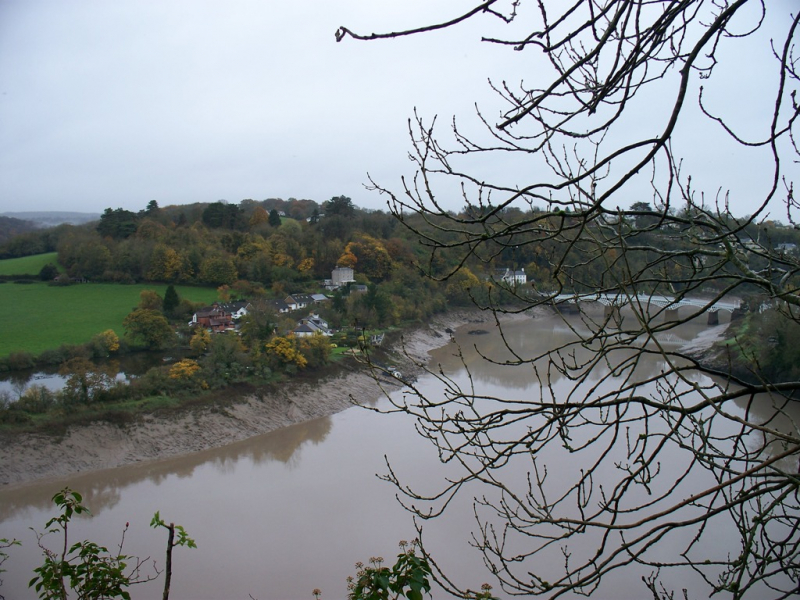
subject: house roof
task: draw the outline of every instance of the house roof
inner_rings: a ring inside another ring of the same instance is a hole
[[[290,306],[283,300],[279,299],[271,299],[267,301],[267,304],[273,307],[279,311],[286,311],[290,310]]]
[[[309,324],[304,323],[297,326],[293,329],[293,333],[315,333],[319,329],[309,326]]]
[[[200,309],[195,312],[195,316],[198,318],[212,317],[224,315],[226,311],[216,306],[212,306],[210,307],[205,307]]]
[[[236,312],[251,305],[248,301],[234,301],[236,302],[220,303],[216,303],[216,306],[226,311],[231,313]]]
[[[313,298],[310,294],[302,293],[291,293],[286,299],[291,299],[299,303],[309,303],[313,302]]]

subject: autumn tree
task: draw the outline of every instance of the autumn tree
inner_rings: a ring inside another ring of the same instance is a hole
[[[194,382],[199,376],[202,370],[201,366],[195,360],[189,359],[182,359],[170,367],[169,374],[169,378],[175,380],[185,383],[188,382]]]
[[[115,378],[103,369],[96,366],[92,361],[78,356],[67,361],[61,366],[59,373],[66,378],[64,389],[65,396],[73,401],[88,404],[96,400],[98,395],[111,386]]]
[[[241,317],[239,329],[242,339],[247,346],[251,348],[255,348],[263,344],[273,336],[277,327],[277,314],[274,308],[263,299],[257,299],[250,302],[250,306],[246,314]]]
[[[389,275],[393,266],[392,260],[382,242],[374,237],[362,233],[347,245],[339,263],[343,266],[352,266],[343,263],[348,261],[349,254],[355,256],[359,271],[372,280],[380,281]]]
[[[154,311],[160,311],[163,306],[163,300],[159,294],[154,290],[148,290],[150,289],[140,291],[140,299],[137,308]]]
[[[91,240],[81,244],[76,248],[71,260],[69,261],[68,272],[71,277],[80,277],[90,279],[100,278],[112,264],[112,255],[108,247],[102,242],[95,240]]]
[[[410,383],[408,392],[390,397],[394,410],[415,416],[417,429],[452,470],[437,489],[416,490],[392,470],[388,474],[406,508],[418,518],[423,549],[429,557],[421,525],[458,505],[456,498],[470,494],[475,521],[472,542],[505,595],[610,595],[603,586],[614,573],[641,578],[644,595],[658,599],[718,594],[733,598],[784,598],[796,595],[800,576],[800,480],[797,476],[800,434],[789,409],[800,393],[800,384],[788,370],[778,379],[734,333],[715,365],[666,340],[691,320],[710,319],[722,305],[744,312],[740,299],[758,292],[760,308],[787,324],[800,322],[800,261],[778,250],[762,231],[773,213],[794,226],[798,209],[792,178],[797,174],[798,72],[795,52],[800,16],[793,5],[752,0],[570,1],[485,0],[448,19],[406,30],[365,35],[341,26],[336,40],[377,40],[427,34],[485,18],[508,30],[507,36],[490,33],[482,41],[517,53],[492,84],[499,106],[477,108],[475,122],[441,121],[415,113],[409,125],[415,173],[394,187],[372,180],[372,187],[387,198],[392,211],[430,253],[421,264],[433,280],[458,283],[465,265],[502,266],[516,255],[547,278],[478,304],[495,315],[502,332],[504,312],[532,314],[556,308],[569,335],[548,351],[532,357],[505,335],[504,355],[481,357],[530,374],[530,385],[521,395],[492,395],[472,375],[464,386],[435,367],[428,372],[441,384],[433,395]],[[464,585],[450,579],[431,556],[435,579],[457,597],[470,596]],[[731,168],[721,177],[715,167],[736,163],[747,179]],[[511,462],[527,466],[524,477],[506,468]],[[465,205],[458,212],[444,200],[456,197]],[[734,213],[735,201],[746,202],[746,215]],[[759,52],[760,65],[738,60]],[[643,368],[650,357],[658,362],[655,372]],[[731,368],[742,358],[744,371]]]
[[[213,335],[207,350],[201,361],[204,374],[211,385],[222,385],[240,380],[245,376],[247,369],[250,365],[250,360],[238,335],[232,332]]]
[[[265,346],[265,352],[271,368],[278,371],[286,371],[290,372],[300,369],[304,369],[309,363],[299,348],[298,339],[292,334],[285,336],[277,336],[270,340]]]
[[[92,337],[92,345],[94,349],[95,356],[106,357],[110,354],[116,352],[120,349],[120,345],[118,336],[112,329],[108,329]]]
[[[189,344],[190,348],[194,354],[199,355],[205,353],[211,344],[211,335],[205,327],[198,326],[190,339]]]
[[[265,209],[261,206],[256,206],[249,220],[249,225],[251,229],[263,224],[268,223],[270,216]]]
[[[313,257],[307,257],[298,264],[297,269],[302,275],[309,275],[314,268],[315,261]]]
[[[449,303],[454,306],[460,306],[471,305],[477,300],[484,304],[487,300],[485,291],[486,284],[481,282],[475,274],[467,267],[463,267],[448,280],[445,289],[445,294]]]
[[[346,248],[337,261],[337,266],[344,267],[352,268],[356,268],[358,261],[358,259],[354,253],[348,248]]]
[[[316,332],[312,335],[303,337],[298,339],[298,348],[307,362],[307,367],[314,368],[326,365],[330,361],[331,345],[329,337],[324,335],[320,332]]]
[[[175,335],[166,318],[158,310],[138,308],[133,311],[123,320],[126,336],[132,343],[142,345],[152,349],[158,349],[169,346],[175,339]]]
[[[238,277],[238,273],[235,265],[233,261],[230,257],[222,255],[215,255],[207,258],[203,261],[200,267],[199,279],[204,283],[212,285],[230,284],[236,281]]]
[[[154,248],[150,258],[150,263],[147,273],[147,278],[154,281],[175,281],[181,279],[186,279],[191,273],[191,267],[187,269],[183,257],[174,249],[162,243],[158,243]]]

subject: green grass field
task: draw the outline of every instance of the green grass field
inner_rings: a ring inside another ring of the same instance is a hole
[[[42,254],[10,259],[0,260],[0,275],[22,275],[26,274],[37,275],[46,264],[51,263],[58,266],[56,252]],[[63,270],[59,267],[59,271]]]
[[[56,348],[63,344],[80,344],[88,342],[94,335],[108,329],[113,329],[121,338],[124,333],[122,325],[123,320],[139,302],[139,293],[145,289],[152,289],[163,297],[167,286],[162,284],[121,285],[115,284],[79,284],[65,287],[49,286],[44,283],[23,284],[3,283],[0,287],[0,357],[18,351],[24,351],[36,354],[48,349]],[[204,288],[175,286],[179,296],[195,302],[211,303],[218,298],[215,288]]]

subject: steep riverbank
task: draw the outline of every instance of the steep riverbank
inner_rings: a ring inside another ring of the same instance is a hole
[[[338,373],[315,383],[290,383],[279,390],[245,398],[223,408],[208,407],[188,410],[176,416],[161,418],[149,415],[134,423],[121,427],[106,422],[71,428],[61,437],[32,434],[6,436],[0,445],[0,486],[16,485],[38,480],[64,477],[76,473],[110,468],[146,461],[163,459],[222,446],[297,423],[339,412],[353,406],[353,399],[365,403],[372,402],[382,394],[399,388],[399,383],[386,378],[378,384],[366,368],[341,368]],[[421,369],[414,363],[425,363],[429,350],[443,345],[450,339],[445,331],[470,322],[492,324],[492,314],[474,310],[449,313],[436,318],[429,324],[410,331],[393,345],[394,354],[409,356],[396,364],[405,377],[414,377]]]

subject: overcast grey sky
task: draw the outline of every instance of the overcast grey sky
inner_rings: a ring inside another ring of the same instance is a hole
[[[383,208],[384,199],[363,189],[368,173],[385,185],[395,185],[402,173],[409,171],[407,120],[416,106],[426,115],[469,117],[477,100],[493,118],[501,106],[487,87],[487,78],[516,80],[531,75],[531,56],[479,43],[480,34],[498,27],[490,18],[432,35],[382,42],[335,42],[334,33],[340,24],[364,33],[409,27],[451,16],[472,3],[468,0],[337,0],[294,2],[191,0],[0,0],[0,212],[19,210],[72,210],[98,212],[107,207],[139,210],[154,198],[160,205],[280,197],[310,198],[322,202],[335,195],[348,195],[360,206]],[[729,172],[741,174],[743,166],[701,152],[714,185]],[[766,57],[740,56],[735,68]],[[747,101],[738,95],[731,103]]]

